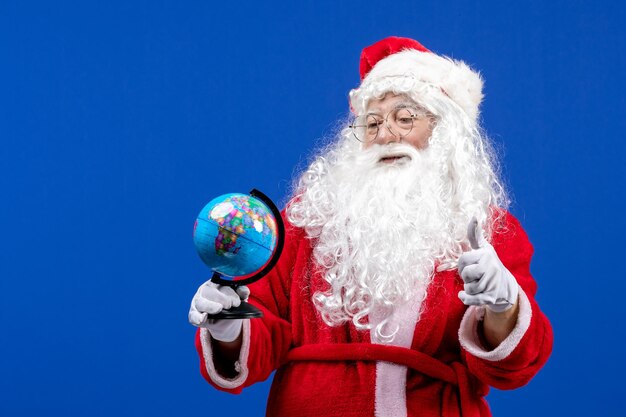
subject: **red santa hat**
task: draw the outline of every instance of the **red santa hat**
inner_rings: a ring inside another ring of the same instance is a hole
[[[418,86],[430,86],[457,104],[469,117],[472,121],[476,122],[479,114],[479,106],[483,97],[482,88],[483,82],[478,72],[474,71],[464,62],[435,54],[416,41],[408,38],[394,37],[389,37],[363,49],[360,60],[360,73],[362,82],[360,86],[350,92],[350,103],[352,111],[357,114],[361,114],[365,111],[368,101],[375,97],[381,97],[385,92],[392,91],[412,95],[411,90],[416,90]],[[418,102],[420,97],[413,97]]]

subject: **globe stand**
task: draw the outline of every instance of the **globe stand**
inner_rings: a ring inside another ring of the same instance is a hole
[[[269,261],[257,272],[250,276],[235,281],[224,279],[220,273],[214,271],[211,282],[221,285],[229,286],[236,291],[237,287],[255,282],[260,279],[272,270],[280,257],[284,246],[284,241],[285,227],[279,210],[270,198],[258,190],[252,189],[249,194],[265,203],[272,212],[276,221],[277,229],[277,242],[276,247]],[[210,319],[241,319],[258,318],[263,317],[262,311],[256,307],[242,300],[240,306],[231,308],[209,316]]]

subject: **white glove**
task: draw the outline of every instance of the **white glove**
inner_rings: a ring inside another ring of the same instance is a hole
[[[485,305],[494,312],[502,312],[508,310],[516,303],[518,295],[518,285],[514,277],[502,263],[492,245],[485,240],[482,234],[482,229],[478,224],[477,218],[473,217],[468,228],[468,239],[473,250],[463,253],[460,257],[458,263],[458,271],[464,282],[464,291],[460,291],[458,295],[462,302],[467,305]]]
[[[241,332],[242,324],[242,319],[211,319],[211,315],[217,314],[223,310],[239,306],[242,300],[248,299],[250,292],[247,286],[239,286],[236,291],[232,288],[228,286],[221,286],[210,281],[208,281],[200,286],[193,298],[191,304],[188,317],[191,324],[195,326],[208,329],[212,337],[218,341],[229,342],[235,341]]]

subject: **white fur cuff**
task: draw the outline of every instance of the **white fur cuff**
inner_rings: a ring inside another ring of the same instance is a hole
[[[519,289],[519,311],[516,325],[507,338],[500,343],[494,350],[488,351],[481,345],[478,333],[478,322],[483,320],[485,312],[485,306],[470,306],[466,311],[461,323],[459,330],[459,340],[462,347],[472,355],[481,359],[492,361],[497,361],[505,359],[517,346],[523,337],[530,325],[532,315],[532,311],[530,303],[521,286]]]
[[[250,342],[250,320],[243,320],[242,333],[242,345],[238,361],[235,362],[235,369],[240,373],[233,379],[225,378],[216,371],[213,359],[213,355],[211,343],[211,337],[209,331],[204,328],[200,330],[200,335],[205,365],[209,376],[214,383],[222,388],[231,389],[237,388],[243,384],[247,378],[248,374],[248,370],[247,363],[249,354]]]

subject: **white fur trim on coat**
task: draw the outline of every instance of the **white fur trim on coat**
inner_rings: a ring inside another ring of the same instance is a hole
[[[247,364],[250,346],[250,320],[243,320],[242,333],[242,345],[238,361],[235,362],[235,369],[240,373],[234,378],[225,378],[216,371],[215,365],[213,359],[213,355],[211,343],[211,337],[209,331],[204,328],[200,330],[200,335],[205,365],[209,376],[214,383],[222,388],[231,389],[237,388],[243,384],[247,378],[248,374],[248,368]]]
[[[403,84],[412,81],[433,85],[464,110],[471,120],[477,121],[479,109],[483,96],[482,90],[483,82],[478,72],[474,71],[462,61],[455,60],[429,52],[423,52],[412,49],[407,49],[384,58],[374,66],[357,89],[353,89],[350,93],[350,101],[353,111],[357,114],[364,113],[369,100],[375,97],[381,97],[381,83],[391,85],[390,81],[398,81]],[[382,91],[393,91],[393,88],[384,88]]]
[[[495,349],[488,351],[482,346],[478,333],[478,322],[483,320],[485,312],[485,306],[470,306],[467,310],[462,320],[459,330],[459,340],[462,347],[468,352],[474,356],[485,360],[494,361],[498,361],[506,358],[517,346],[523,337],[530,325],[532,314],[531,304],[521,287],[519,289],[519,311],[516,325],[507,338],[500,343]]]
[[[402,417],[407,416],[406,391],[407,367],[393,363],[381,361],[376,361],[375,403],[375,417]],[[398,331],[390,344],[407,348],[411,347],[414,332],[418,319],[425,290],[421,288],[416,290],[410,302],[398,306],[394,311],[390,321],[390,326],[399,325]],[[373,328],[383,320],[379,312],[375,311],[370,316],[370,323]],[[375,336],[375,332],[370,331],[371,343],[382,344]]]

